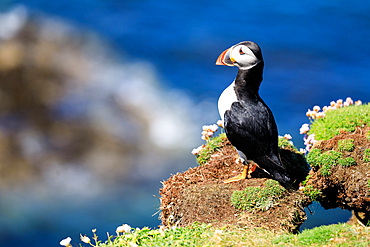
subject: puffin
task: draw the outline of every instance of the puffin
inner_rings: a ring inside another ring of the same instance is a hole
[[[243,173],[222,182],[227,183],[243,180],[258,167],[262,169],[274,179],[283,184],[289,183],[291,179],[287,174],[286,168],[283,165],[280,158],[278,148],[278,134],[276,122],[270,109],[262,99],[259,94],[259,88],[263,78],[264,63],[260,47],[255,43],[251,41],[244,41],[232,46],[220,54],[215,65],[235,66],[239,68],[235,79],[221,94],[218,101],[218,109],[228,139],[235,148],[238,154],[240,160],[244,166]],[[250,165],[253,166],[248,170]]]

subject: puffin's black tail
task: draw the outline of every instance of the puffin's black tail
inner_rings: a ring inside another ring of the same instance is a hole
[[[259,157],[255,162],[264,170],[276,180],[283,184],[287,184],[287,183],[291,182],[291,178],[288,175],[285,168],[277,155],[273,155],[269,157],[270,156],[264,155],[266,156]]]

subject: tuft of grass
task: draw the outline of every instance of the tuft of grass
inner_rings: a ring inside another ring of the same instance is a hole
[[[336,110],[328,111],[324,118],[317,119],[311,123],[309,134],[315,134],[315,140],[328,140],[336,135],[340,134],[341,131],[354,132],[357,126],[370,125],[370,104],[364,104],[359,106],[350,106],[341,108]]]
[[[302,231],[303,232],[297,235],[289,234],[285,234],[277,238],[273,243],[281,245],[285,244],[291,246],[368,246],[370,239],[370,237],[364,235],[370,230],[366,228],[361,228],[353,226],[346,224],[332,224],[334,225],[322,226],[311,229]],[[362,233],[358,233],[360,228]],[[362,229],[366,229],[364,233]]]
[[[246,210],[248,211],[253,209],[257,209],[265,211],[272,207],[277,203],[278,199],[283,198],[285,194],[286,189],[280,185],[277,181],[269,179],[264,183],[265,187],[248,187],[243,191],[236,191],[232,194],[231,198],[231,202],[233,206],[239,210]]]
[[[157,229],[155,230],[145,227],[141,229],[137,228],[128,233],[117,236],[108,236],[108,240],[103,243],[99,240],[96,244],[87,244],[87,246],[106,247],[137,246],[259,246],[263,247],[276,246],[295,246],[299,247],[312,246],[368,246],[370,239],[370,228],[366,227],[361,227],[345,224],[335,224],[326,226],[322,226],[311,229],[305,230],[298,234],[280,233],[260,228],[254,228],[240,227],[236,226],[217,228],[204,224],[195,223],[187,227],[180,227],[168,229]]]
[[[348,151],[351,152],[355,149],[354,140],[355,139],[342,139],[344,140],[339,140],[338,143],[338,150],[342,152],[344,151]]]
[[[363,157],[363,160],[366,162],[370,162],[370,149],[368,148],[369,149],[365,149]]]
[[[307,186],[306,185],[303,191],[303,193],[311,199],[311,201],[318,201],[323,198],[322,193],[319,189],[313,188],[312,184]]]
[[[198,156],[197,157],[197,161],[199,165],[202,165],[206,163],[214,152],[219,149],[222,145],[222,143],[226,141],[227,139],[226,135],[225,133],[221,133],[220,135],[210,138],[207,142],[204,148],[200,151]]]

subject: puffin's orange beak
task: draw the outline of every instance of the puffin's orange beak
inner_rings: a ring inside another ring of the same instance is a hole
[[[233,48],[230,48],[221,53],[216,62],[216,65],[222,65],[231,66],[235,66],[233,62],[235,62],[235,60],[231,57],[230,56],[232,49]]]

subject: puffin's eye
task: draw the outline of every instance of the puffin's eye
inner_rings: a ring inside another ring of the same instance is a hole
[[[243,48],[240,48],[239,53],[241,55],[245,54],[242,49]]]

